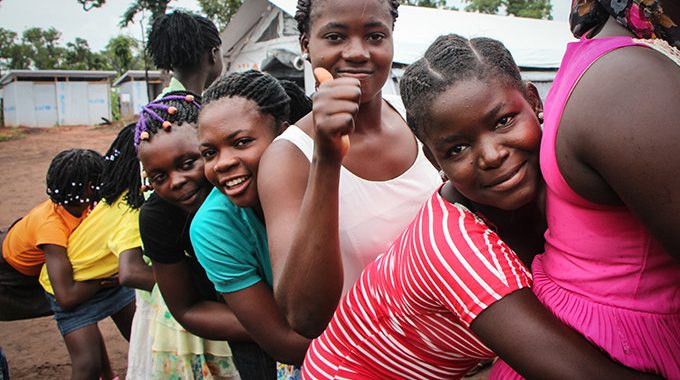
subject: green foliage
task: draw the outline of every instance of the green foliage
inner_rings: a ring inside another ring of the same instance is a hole
[[[120,35],[110,39],[105,49],[104,53],[110,61],[112,67],[120,75],[128,70],[141,69],[143,68],[143,59],[140,55],[138,42],[133,38],[128,36]]]
[[[551,10],[552,12],[552,6],[549,0],[506,0],[507,13],[512,14],[518,17],[524,17],[542,19],[552,19]]]
[[[501,6],[505,6],[507,14],[519,17],[524,17],[542,19],[552,19],[551,11],[552,7],[550,0],[465,0],[468,4],[464,10],[468,11],[492,14],[497,14]]]
[[[243,2],[243,0],[198,0],[198,2],[206,16],[214,22],[220,31],[225,29],[231,19],[236,13]]]
[[[110,92],[111,105],[112,117],[113,120],[116,121],[120,120],[121,116],[119,100],[119,94],[117,90],[112,88]]]
[[[400,3],[404,5],[418,6],[434,8],[447,9],[456,9],[453,7],[449,7],[446,5],[447,1],[445,0],[400,0]]]
[[[124,13],[119,24],[121,27],[125,27],[132,22],[137,14],[144,11],[148,11],[151,12],[149,25],[151,25],[156,18],[166,13],[168,3],[174,0],[135,0]],[[106,0],[95,0],[103,2]]]
[[[105,0],[77,0],[82,6],[85,11],[88,11],[93,8],[98,8],[102,6],[105,2]]]
[[[466,7],[465,10],[469,12],[476,12],[488,14],[497,14],[500,7],[502,3],[502,0],[465,0],[469,3]]]
[[[65,47],[60,46],[60,32],[53,28],[45,30],[40,28],[30,28],[23,32],[20,40],[16,33],[0,27],[0,69],[57,69],[80,70],[115,70],[120,74],[131,69],[143,69],[143,61],[137,48],[137,41],[130,37],[124,36],[118,36],[111,39],[104,50],[97,52],[92,51],[87,41],[82,38],[77,38],[72,42],[67,42]]]

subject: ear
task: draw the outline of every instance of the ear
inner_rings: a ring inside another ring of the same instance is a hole
[[[307,34],[308,33],[302,33],[299,38],[299,42],[302,54],[309,54],[309,47],[308,49],[309,42],[309,38]]]
[[[527,99],[538,116],[538,112],[543,112],[543,104],[539,94],[538,90],[535,85],[530,81],[525,82],[525,86],[527,97]]]
[[[211,50],[209,56],[208,54],[208,59],[210,64],[213,64],[218,61],[217,60],[221,59],[220,54],[220,47],[213,47]]]
[[[289,126],[290,125],[289,122],[285,121],[280,124],[275,132],[276,132],[276,136],[277,136],[284,132]]]

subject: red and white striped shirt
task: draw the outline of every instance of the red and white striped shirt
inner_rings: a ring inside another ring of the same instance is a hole
[[[461,204],[452,204],[441,197],[438,190],[421,209],[415,219],[389,249],[364,270],[359,280],[341,302],[330,324],[321,336],[313,341],[307,353],[302,372],[302,379],[425,379],[458,378],[464,375],[481,360],[496,356],[469,329],[470,323],[484,310],[494,302],[516,290],[530,286],[531,280],[530,274],[510,248],[478,217]]]

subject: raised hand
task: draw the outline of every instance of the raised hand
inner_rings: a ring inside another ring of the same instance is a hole
[[[350,144],[349,134],[354,130],[354,119],[358,111],[361,94],[360,80],[352,78],[342,78],[334,79],[326,69],[318,67],[314,71],[315,77],[319,83],[319,87],[313,98],[313,114],[315,129],[315,143],[322,154],[334,155],[340,160],[347,154]]]

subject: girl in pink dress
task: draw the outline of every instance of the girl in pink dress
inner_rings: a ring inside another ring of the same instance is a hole
[[[676,1],[604,0],[580,0],[573,3],[572,30],[581,41],[570,44],[546,102],[545,123],[541,146],[541,169],[547,185],[547,225],[545,254],[537,256],[533,264],[534,293],[559,318],[624,365],[672,379],[680,379],[680,202],[680,152],[679,106],[680,102],[680,31],[676,24],[680,19],[680,6]],[[498,363],[491,378],[509,378],[509,369],[502,363]]]

